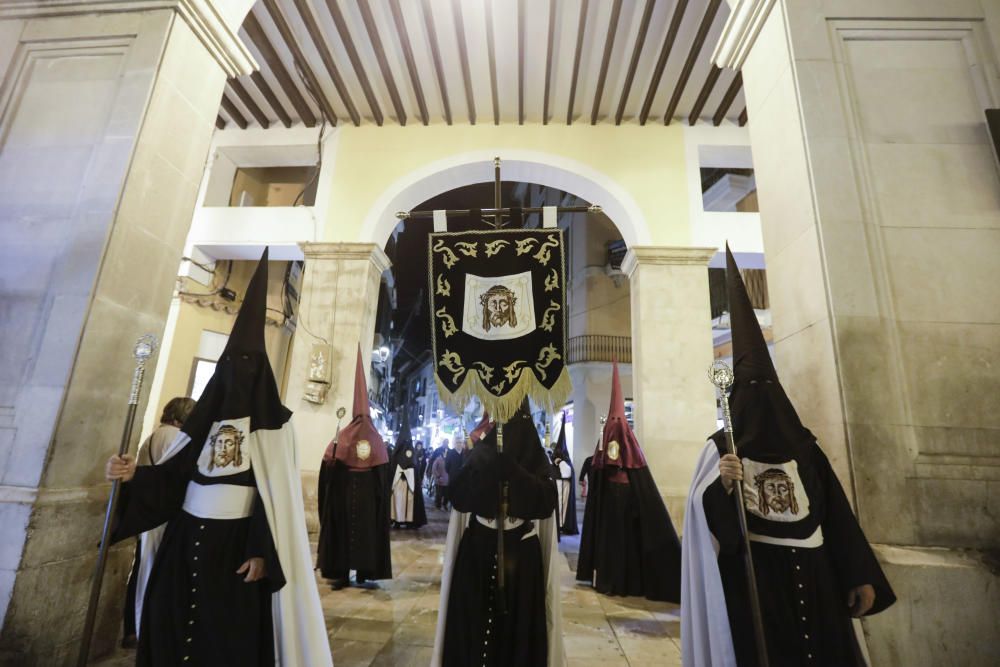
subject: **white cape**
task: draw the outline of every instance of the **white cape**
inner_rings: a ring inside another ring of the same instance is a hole
[[[737,667],[721,577],[717,562],[718,544],[709,529],[702,499],[707,488],[719,475],[719,455],[715,443],[710,440],[701,454],[687,499],[684,532],[682,542],[681,621],[682,646],[681,651],[683,667]]]
[[[546,619],[548,643],[548,667],[561,667],[565,665],[562,634],[561,593],[557,562],[558,552],[555,517],[535,521],[541,548],[543,566],[546,574]],[[462,536],[468,525],[470,514],[452,510],[444,552],[439,609],[431,667],[440,667],[443,657],[445,630],[447,621],[448,605],[453,568]]]
[[[276,667],[332,667],[333,662],[313,566],[305,520],[301,478],[293,427],[290,420],[277,430],[254,430],[247,441],[259,493],[261,497],[286,584],[272,596],[272,608]],[[141,617],[141,601],[159,542],[157,538],[148,552],[144,541],[137,588],[136,614]],[[191,439],[181,431],[164,453],[161,462],[173,458]],[[163,525],[153,531],[163,531]],[[141,577],[145,567],[145,578]]]

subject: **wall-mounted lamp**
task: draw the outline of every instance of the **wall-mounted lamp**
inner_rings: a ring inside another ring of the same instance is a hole
[[[325,403],[330,384],[331,372],[331,362],[332,348],[329,344],[315,343],[311,347],[307,380],[304,390],[304,398],[312,403],[321,404]]]

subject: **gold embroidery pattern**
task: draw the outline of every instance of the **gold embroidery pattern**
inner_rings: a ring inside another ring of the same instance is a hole
[[[552,362],[562,358],[560,354],[557,351],[554,345],[550,344],[540,350],[538,360],[535,366],[536,371],[539,373],[543,381],[547,378],[547,375],[543,369],[548,368],[552,363]]]
[[[459,252],[468,257],[477,257],[477,242],[467,242],[459,241],[454,244],[459,251]]]
[[[539,243],[536,237],[528,237],[516,241],[516,254],[519,256],[531,252],[534,244]]]
[[[482,378],[484,383],[489,383],[492,379],[493,374],[495,369],[485,363],[480,361],[477,361],[472,364],[479,368],[479,373]]]
[[[544,330],[551,333],[556,323],[556,318],[554,313],[561,310],[561,306],[555,301],[550,301],[550,306],[545,310],[540,327]]]
[[[441,323],[443,335],[447,338],[458,332],[454,319],[447,313],[446,308],[442,307],[435,313],[438,317]]]
[[[545,278],[544,285],[544,289],[546,293],[558,288],[559,286],[559,275],[557,270],[553,267],[550,274]]]
[[[467,371],[463,365],[460,357],[457,353],[446,350],[442,356],[438,366],[442,366],[453,373],[452,380],[453,384],[457,384],[459,378]]]
[[[509,241],[502,239],[491,241],[485,243],[485,253],[486,257],[491,257],[497,254],[506,246],[510,245]]]
[[[492,386],[491,389],[495,394],[500,394],[503,392],[506,382],[506,380],[501,379],[497,384]]]
[[[451,290],[449,281],[445,279],[443,275],[439,275],[437,279],[436,290],[436,294],[442,296],[446,297],[451,295]]]
[[[553,236],[549,236],[543,245],[542,244],[538,251],[533,257],[540,262],[543,266],[547,265],[551,258],[550,248],[555,248],[559,246],[559,242],[557,238]]]
[[[443,262],[448,269],[452,269],[459,259],[452,249],[444,245],[444,239],[438,239],[433,247],[433,251],[441,253],[443,257]]]
[[[520,375],[523,370],[521,365],[527,363],[522,360],[516,360],[503,368],[507,381],[513,383]]]

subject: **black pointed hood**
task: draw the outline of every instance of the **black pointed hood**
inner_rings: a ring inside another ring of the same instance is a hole
[[[506,455],[510,456],[523,467],[529,470],[550,469],[550,462],[539,437],[537,429],[531,414],[529,401],[526,396],[517,412],[508,421],[503,424],[503,450]],[[481,446],[496,447],[498,428],[491,428],[481,440],[475,442],[475,446]]]
[[[571,459],[566,440],[566,414],[563,410],[562,415],[561,424],[559,434],[555,445],[552,450],[552,455],[554,459],[557,458],[570,463]]]
[[[730,398],[735,443],[740,456],[760,461],[775,462],[788,461],[802,454],[802,448],[814,442],[815,438],[802,424],[791,402],[783,390],[743,280],[732,254],[727,245],[726,252],[727,264],[726,279],[730,313],[734,373],[735,377]]]
[[[289,420],[291,413],[282,403],[265,347],[266,302],[268,275],[268,251],[266,247],[248,286],[225,348],[217,363],[214,374],[207,384],[192,413],[182,429],[195,441],[204,440],[214,422],[249,417],[251,432],[260,429],[277,430]]]
[[[400,428],[395,447],[392,456],[392,470],[397,465],[403,469],[414,468],[415,454],[409,419],[409,410],[403,407]]]

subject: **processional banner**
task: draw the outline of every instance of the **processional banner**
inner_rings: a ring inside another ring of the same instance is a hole
[[[572,390],[565,355],[565,263],[563,231],[549,228],[431,233],[429,237],[429,291],[435,376],[442,401],[460,412],[472,396],[477,396],[494,419],[504,423],[515,413],[526,395],[551,411],[563,405]]]

